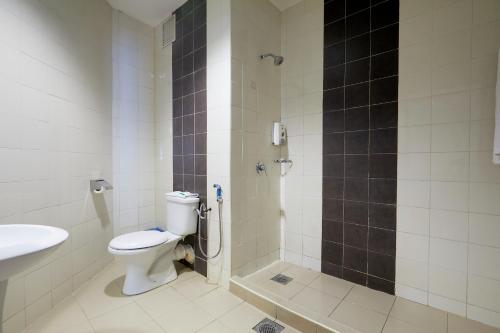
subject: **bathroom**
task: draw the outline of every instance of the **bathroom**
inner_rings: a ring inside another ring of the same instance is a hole
[[[0,0],[0,333],[314,332],[358,333],[431,332],[500,332],[500,157],[500,0]]]

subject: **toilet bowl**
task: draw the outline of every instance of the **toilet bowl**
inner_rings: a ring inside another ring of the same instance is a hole
[[[126,267],[126,271],[123,292],[126,295],[134,295],[142,293],[167,283],[177,278],[177,274],[173,262],[175,259],[175,248],[181,237],[168,232],[148,231],[140,231],[122,235],[115,238],[111,241],[108,247],[108,251],[124,263]],[[157,266],[164,266],[158,273],[151,272],[154,263]]]
[[[145,292],[177,279],[177,274],[174,264],[174,260],[187,259],[194,259],[193,249],[188,245],[177,244],[183,237],[196,231],[196,209],[200,200],[196,197],[178,197],[176,192],[167,193],[167,231],[150,230],[127,233],[112,239],[108,246],[108,251],[124,263],[126,267],[125,279],[122,291],[124,295],[135,295]]]

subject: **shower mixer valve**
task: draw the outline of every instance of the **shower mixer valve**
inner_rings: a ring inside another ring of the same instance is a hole
[[[257,174],[261,174],[262,172],[266,175],[267,175],[266,166],[261,162],[257,162],[256,166],[256,170]]]

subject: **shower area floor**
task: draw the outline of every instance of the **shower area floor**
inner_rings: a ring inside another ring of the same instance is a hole
[[[270,314],[304,332],[308,332],[369,333],[418,333],[471,333],[500,333],[499,329],[493,328],[457,315],[358,285],[331,276],[298,266],[281,262],[277,262],[245,277],[232,277],[231,290],[239,296]],[[277,273],[293,279],[285,285],[271,280]]]

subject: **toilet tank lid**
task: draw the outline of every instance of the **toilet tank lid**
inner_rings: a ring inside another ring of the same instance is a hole
[[[178,191],[174,191],[176,192],[169,192],[165,194],[168,201],[190,204],[188,203],[195,203],[199,202],[199,195],[196,193],[184,192]]]

